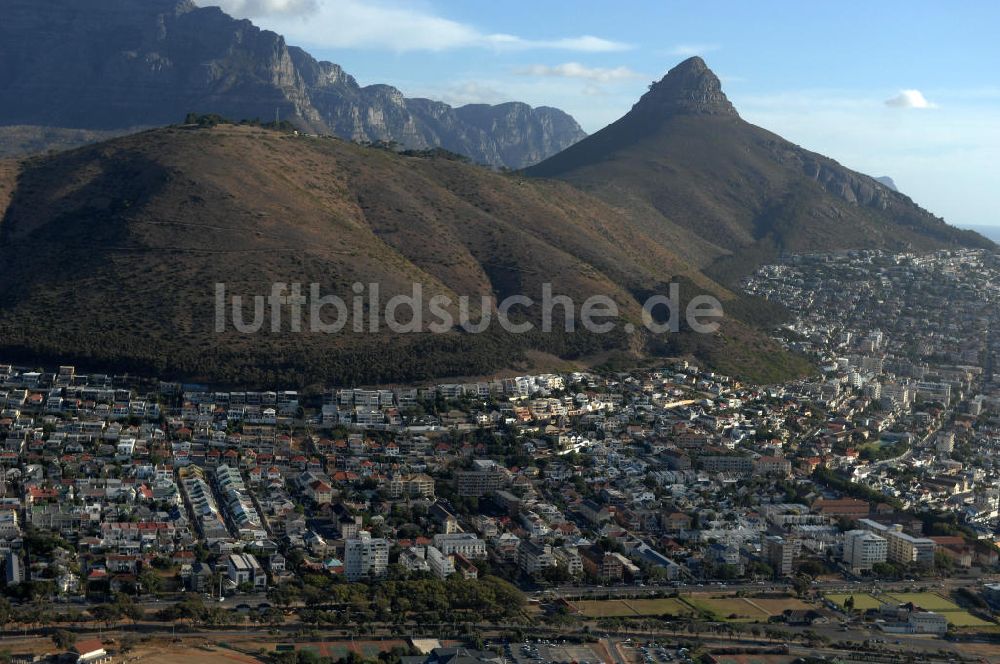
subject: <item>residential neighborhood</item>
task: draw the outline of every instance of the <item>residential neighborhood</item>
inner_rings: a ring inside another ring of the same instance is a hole
[[[728,619],[704,594],[713,586],[726,596],[791,592],[799,609],[747,614],[771,625],[820,624],[885,633],[949,635],[992,626],[1000,559],[998,544],[1000,377],[993,367],[1000,350],[1000,263],[983,252],[955,251],[922,256],[868,252],[802,256],[760,270],[744,284],[750,292],[782,304],[795,315],[776,332],[788,347],[812,357],[821,371],[801,381],[760,387],[682,361],[647,368],[506,376],[487,381],[311,391],[228,391],[137,376],[86,373],[71,365],[47,369],[0,364],[0,427],[2,478],[0,533],[11,622],[25,621],[28,609],[40,600],[80,620],[115,605],[146,619],[175,617],[193,602],[258,607],[255,620],[288,621],[275,605],[341,624],[354,620],[336,597],[427,579],[467,584],[504,583],[544,614],[612,626],[593,595],[674,598],[664,617]],[[378,622],[380,609],[364,608],[360,614]]]

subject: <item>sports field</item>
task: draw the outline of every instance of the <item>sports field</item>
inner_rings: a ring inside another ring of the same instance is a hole
[[[576,601],[572,603],[583,616],[592,618],[617,617],[657,616],[666,614],[674,616],[678,616],[695,612],[691,607],[675,598],[660,598],[662,599],[628,600],[598,600]]]
[[[918,607],[928,611],[940,612],[961,611],[960,606],[935,593],[926,592],[922,593],[893,593],[886,596],[891,598],[900,604],[911,603]]]
[[[881,606],[882,602],[871,595],[866,593],[856,593],[852,594],[826,594],[825,598],[836,604],[842,609],[846,601],[849,597],[854,597],[854,610],[864,611],[870,609],[877,609]]]
[[[949,623],[957,627],[996,627],[995,623],[988,622],[979,618],[964,610],[943,612]]]
[[[581,600],[572,602],[572,604],[583,616],[593,618],[618,617],[633,617],[638,614],[632,609],[622,600]]]
[[[877,598],[869,594],[858,593],[853,595],[856,610],[878,609],[883,601],[899,604],[911,603],[924,610],[942,613],[947,619],[949,623],[956,627],[987,627],[995,625],[973,615],[942,595],[930,592],[920,593],[896,593],[881,595]],[[824,597],[843,608],[845,600],[852,595],[844,594],[829,594]]]
[[[780,615],[787,610],[807,610],[815,607],[790,596],[784,597],[773,595],[746,598],[705,593],[697,593],[674,598],[645,599],[591,600],[573,601],[572,605],[585,617],[594,618],[654,616],[670,615],[675,616],[706,614],[714,620],[741,622],[765,622],[771,616]]]
[[[693,612],[692,608],[678,599],[672,598],[663,598],[661,599],[633,599],[627,600],[628,604],[636,611],[638,615],[649,616],[662,615],[666,614],[674,616],[679,616]]]
[[[685,596],[685,601],[694,606],[713,615],[716,620],[724,620],[744,622],[766,621],[771,615],[744,598],[734,597],[720,598],[700,595]]]
[[[776,597],[753,597],[747,599],[770,615],[780,615],[787,610],[808,610],[816,608],[796,598],[792,597],[774,598]]]

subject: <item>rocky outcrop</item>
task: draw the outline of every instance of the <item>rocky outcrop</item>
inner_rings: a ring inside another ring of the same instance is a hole
[[[670,70],[664,78],[650,86],[649,91],[633,106],[633,113],[661,116],[679,114],[714,115],[738,116],[737,112],[722,90],[719,78],[712,72],[701,58],[696,56],[682,62]]]
[[[337,64],[318,61],[301,49],[287,45],[281,36],[228,16],[216,7],[199,8],[189,0],[7,0],[0,28],[0,85],[6,103],[0,107],[0,124],[107,130],[175,123],[189,112],[215,113],[235,119],[293,119],[307,131],[333,134],[357,141],[393,141],[412,149],[443,147],[490,166],[518,168],[543,160],[586,136],[571,116],[552,108],[533,108],[520,103],[454,108],[440,102],[405,98],[399,90],[385,84],[362,87]]]

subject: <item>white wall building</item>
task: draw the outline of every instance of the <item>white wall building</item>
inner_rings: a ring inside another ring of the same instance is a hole
[[[434,547],[441,551],[444,555],[452,555],[457,553],[469,559],[481,559],[487,557],[487,549],[485,541],[470,533],[454,533],[450,534],[436,534],[433,539]]]
[[[266,590],[266,574],[254,555],[247,553],[241,554],[231,554],[227,560],[227,578],[236,585],[249,584],[253,586],[254,590]]]
[[[444,554],[440,550],[433,546],[428,546],[426,550],[426,559],[431,572],[439,578],[444,579],[455,573],[455,566],[452,557]]]
[[[886,562],[888,551],[888,544],[886,539],[868,530],[854,530],[846,532],[843,550],[843,561],[854,571],[864,571],[871,570],[874,564]]]
[[[363,578],[371,578],[383,576],[386,572],[388,567],[389,547],[387,540],[380,538],[372,538],[370,533],[366,531],[359,531],[357,539],[347,540],[345,544],[345,576],[350,582]]]

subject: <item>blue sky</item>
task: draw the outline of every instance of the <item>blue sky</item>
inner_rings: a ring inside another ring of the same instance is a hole
[[[214,0],[231,13],[277,31],[320,58],[339,63],[363,84],[390,83],[409,96],[425,96],[455,104],[517,100],[562,108],[573,115],[589,133],[625,114],[650,83],[688,55],[700,54],[723,81],[724,89],[744,118],[860,171],[893,177],[902,191],[956,225],[1000,225],[995,194],[1000,191],[1000,77],[999,2],[894,2],[863,3],[618,1],[558,0],[489,2],[474,0]]]

